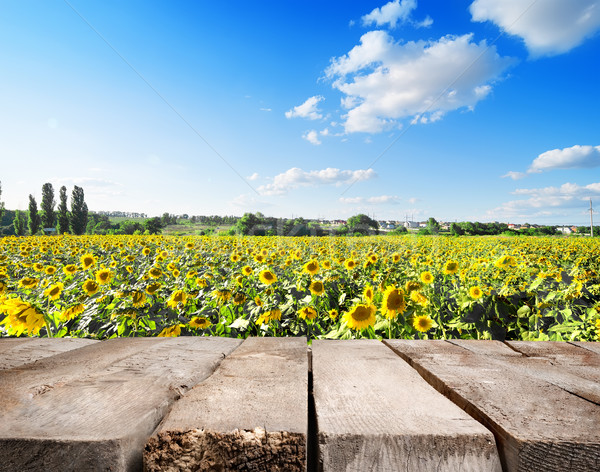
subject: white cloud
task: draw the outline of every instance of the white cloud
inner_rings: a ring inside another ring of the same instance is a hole
[[[302,135],[302,138],[314,145],[319,145],[322,143],[319,139],[318,134],[316,130],[311,130],[306,132],[306,133]]]
[[[509,34],[521,37],[532,56],[554,55],[567,52],[577,46],[600,29],[600,0],[539,0],[534,2],[519,0],[475,0],[470,7],[473,20],[481,22],[490,21],[494,23]]]
[[[410,204],[414,204],[418,202],[419,201],[421,200],[415,197],[410,197],[412,198],[408,198],[410,199],[408,200]]]
[[[343,56],[331,59],[331,65],[325,70],[326,77],[333,81],[332,85],[343,93],[342,104],[349,111],[345,117],[344,128],[347,133],[358,132],[380,132],[399,125],[397,120],[413,116],[423,123],[439,120],[446,112],[466,107],[471,109],[491,92],[491,85],[514,60],[500,57],[493,46],[489,47],[485,41],[473,43],[471,34],[460,36],[446,36],[436,41],[425,41],[398,43],[385,31],[372,31],[363,35],[359,44]]]
[[[242,194],[232,199],[230,204],[238,208],[247,209],[254,211],[261,208],[271,206],[271,203],[263,201],[250,194]]]
[[[357,170],[342,170],[335,168],[328,168],[320,170],[304,171],[300,168],[294,167],[281,174],[276,175],[271,183],[258,187],[258,192],[263,195],[283,195],[295,188],[330,184],[336,185],[340,185],[374,179],[377,175],[373,169]]]
[[[251,175],[245,178],[248,180],[251,181],[255,181],[259,179],[259,174],[255,172]]]
[[[554,169],[587,168],[600,167],[600,146],[580,145],[576,145],[571,147],[562,149],[554,149],[540,154],[532,163],[528,171],[530,173],[539,173],[543,171]]]
[[[389,24],[391,28],[395,28],[398,22],[403,23],[409,21],[411,13],[417,6],[416,0],[393,0],[379,8],[375,8],[368,14],[362,17],[363,26],[368,26],[374,24],[377,26],[382,26],[386,24]]]
[[[311,96],[302,104],[293,108],[285,113],[286,118],[290,119],[296,117],[304,118],[312,120],[315,120],[323,118],[323,116],[318,108],[318,103],[325,98],[321,96]]]
[[[363,204],[364,202],[364,197],[342,197],[340,198],[339,199],[340,203],[347,204],[355,205],[358,204]]]
[[[399,202],[399,197],[390,195],[382,195],[380,196],[375,196],[367,198],[363,197],[343,197],[339,198],[339,201],[344,204],[350,204],[354,205],[361,204],[375,205],[388,204],[395,204]]]
[[[505,178],[510,178],[513,180],[518,180],[523,178],[526,177],[527,174],[520,172],[514,171],[510,171],[500,177]]]
[[[571,183],[566,183],[558,187],[551,187],[528,189],[517,189],[513,194],[528,197],[524,199],[509,201],[494,209],[487,212],[489,217],[494,218],[507,217],[518,218],[549,217],[557,215],[563,215],[580,216],[571,210],[579,208],[584,211],[587,205],[586,201],[590,198],[600,196],[600,182],[582,186]],[[561,214],[561,210],[570,210]]]
[[[260,111],[270,112],[273,110],[270,108],[266,108],[262,107],[261,106]]]

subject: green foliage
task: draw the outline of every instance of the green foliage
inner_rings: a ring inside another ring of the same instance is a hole
[[[2,191],[1,180],[0,183],[0,222],[2,219],[5,208],[4,202],[1,199]],[[1,235],[1,231],[0,233]]]
[[[406,227],[402,226],[398,226],[397,228],[388,232],[387,235],[391,236],[400,235],[408,233],[408,229]]]
[[[70,227],[72,233],[76,235],[84,234],[87,225],[88,217],[88,207],[84,200],[84,192],[82,188],[75,185],[71,197],[71,204]]]
[[[69,217],[67,205],[67,190],[65,186],[61,186],[59,193],[59,199],[60,201],[57,209],[58,213],[58,234],[64,234],[69,232]]]
[[[19,210],[16,210],[14,220],[13,222],[15,235],[22,236],[26,235],[27,231],[27,217],[25,213]]]
[[[41,220],[43,224],[43,229],[50,228],[54,228],[56,224],[56,215],[54,209],[56,202],[54,199],[54,192],[53,187],[51,183],[45,183],[42,188],[41,215]]]
[[[359,214],[348,218],[347,223],[348,229],[350,233],[359,233],[362,235],[375,234],[379,234],[379,226],[378,222],[368,216],[364,214]]]
[[[427,229],[429,230],[430,234],[438,234],[440,230],[440,225],[435,218],[431,217],[430,217],[427,222]]]
[[[38,210],[37,203],[34,197],[30,193],[29,198],[29,219],[28,223],[30,235],[36,235],[40,227],[41,221],[40,214],[39,216]]]
[[[158,234],[162,231],[163,225],[161,218],[155,217],[145,221],[144,226],[146,231],[148,231],[148,234]]]
[[[464,235],[464,231],[458,223],[452,223],[450,227],[450,232],[452,235],[459,236]]]

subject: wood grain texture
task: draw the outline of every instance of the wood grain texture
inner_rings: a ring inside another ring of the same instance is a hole
[[[509,471],[562,471],[569,470],[592,471],[600,470],[600,407],[591,400],[571,392],[576,390],[591,398],[596,394],[594,383],[570,374],[567,369],[553,364],[550,359],[539,357],[490,356],[477,354],[452,343],[447,344],[424,342],[418,344],[408,341],[393,340],[384,341],[403,357],[407,359],[430,384],[494,432],[504,468]]]
[[[57,339],[47,338],[0,338],[0,370],[8,369],[18,367],[22,365],[37,361],[44,358],[99,342],[95,340],[79,338],[61,338]]]
[[[175,404],[146,446],[144,454],[144,468],[148,471],[190,470],[299,471],[306,469],[306,446],[308,399],[308,369],[306,338],[248,338],[238,349],[222,362],[218,370],[207,380],[191,390]]]
[[[597,353],[595,354],[600,354],[600,342],[570,342],[567,344],[571,344],[582,348]]]
[[[320,468],[324,471],[354,471],[358,472],[377,471],[500,471],[500,462],[492,434],[455,405],[432,388],[404,361],[380,342],[373,340],[355,340],[351,341],[314,341],[312,345],[313,355],[313,384],[318,432]]]
[[[0,462],[0,471],[120,471],[141,469],[143,445],[176,399],[189,389],[209,376],[226,356],[240,344],[239,339],[182,337],[178,338],[151,338],[117,339],[95,343],[83,348],[55,355],[17,368],[0,371],[0,394],[1,402],[0,442],[3,458]]]

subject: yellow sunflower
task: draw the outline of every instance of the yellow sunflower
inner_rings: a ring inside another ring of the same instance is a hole
[[[413,317],[413,327],[417,330],[421,332],[426,332],[430,330],[433,326],[433,320],[427,315],[421,315]]]
[[[357,264],[356,263],[353,259],[348,259],[344,261],[344,267],[349,270],[351,270],[355,268]]]
[[[153,267],[148,271],[148,275],[153,278],[157,279],[157,278],[161,277],[162,273],[162,271],[161,269],[157,267]]]
[[[31,277],[26,277],[20,280],[18,285],[20,288],[31,289],[35,288],[36,287],[38,283],[38,279]]]
[[[0,323],[7,325],[9,334],[14,334],[19,337],[23,332],[34,334],[38,334],[40,329],[45,326],[45,320],[43,314],[38,311],[35,307],[24,301],[20,298],[5,299],[0,305],[0,312],[7,315]]]
[[[381,310],[386,317],[390,319],[404,312],[406,308],[406,304],[404,296],[404,291],[394,286],[390,286],[384,292]]]
[[[447,275],[452,275],[457,273],[459,268],[459,266],[458,262],[451,260],[446,262],[445,267],[444,265],[443,273]]]
[[[133,307],[140,307],[144,305],[146,303],[147,299],[145,293],[140,291],[135,291],[131,293],[131,294],[133,305]]]
[[[433,275],[428,271],[426,271],[422,273],[421,272],[420,277],[422,282],[426,284],[429,284],[433,283],[434,279]]]
[[[366,303],[370,304],[372,301],[374,297],[374,291],[373,287],[369,284],[364,288],[363,293],[363,297]]]
[[[306,307],[301,308],[298,314],[302,319],[306,319],[313,320],[317,317],[317,313],[315,309],[314,308],[309,306],[304,306]]]
[[[483,293],[483,292],[479,286],[474,286],[469,289],[469,293],[470,297],[474,299],[478,299],[482,297]]]
[[[98,292],[99,288],[99,286],[97,282],[93,280],[89,279],[83,283],[82,287],[87,296],[91,296]]]
[[[54,284],[49,287],[44,291],[44,295],[52,300],[55,300],[59,298],[62,291],[64,287],[64,283],[59,282],[55,284]]]
[[[269,285],[277,281],[277,277],[274,273],[267,269],[264,270],[259,273],[259,280],[263,283],[267,285]]]
[[[114,273],[108,269],[100,269],[100,270],[96,272],[95,276],[96,282],[100,285],[102,285],[109,284],[112,280]]]
[[[62,268],[63,271],[66,276],[70,276],[74,274],[78,271],[78,267],[74,264],[68,264]]]
[[[153,295],[161,286],[162,285],[156,282],[153,282],[146,286],[145,291],[148,295]]]
[[[184,291],[180,290],[175,290],[171,295],[168,301],[167,302],[167,306],[171,307],[171,308],[175,309],[180,305],[185,306],[185,305],[187,301],[187,295]]]
[[[362,304],[355,304],[348,312],[343,315],[342,320],[346,323],[349,328],[358,330],[374,326],[376,318],[375,319],[376,308],[374,305]]]
[[[189,326],[193,328],[201,329],[205,329],[211,325],[211,323],[206,317],[202,316],[198,316],[192,318],[189,323]]]
[[[319,263],[315,260],[313,259],[306,263],[303,267],[303,271],[310,274],[311,276],[316,274],[319,270]]]
[[[325,290],[323,282],[315,280],[315,281],[311,282],[310,286],[309,287],[310,292],[314,295],[319,296],[323,295],[325,292]]]
[[[158,337],[176,337],[180,335],[181,331],[181,326],[183,326],[179,324],[164,328],[158,335]]]
[[[81,314],[85,310],[85,306],[82,304],[78,304],[64,310],[59,317],[63,320],[70,320],[75,318]]]
[[[83,269],[86,270],[92,267],[96,264],[96,258],[91,254],[90,253],[83,255],[81,258],[81,264]]]

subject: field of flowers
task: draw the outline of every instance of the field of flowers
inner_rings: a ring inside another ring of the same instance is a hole
[[[600,332],[600,242],[591,238],[458,238],[413,236],[349,238],[219,237],[105,236],[62,236],[56,237],[0,238],[0,336],[88,337],[210,335],[238,337],[255,336],[306,336],[314,338],[450,338],[548,340],[598,340]]]

